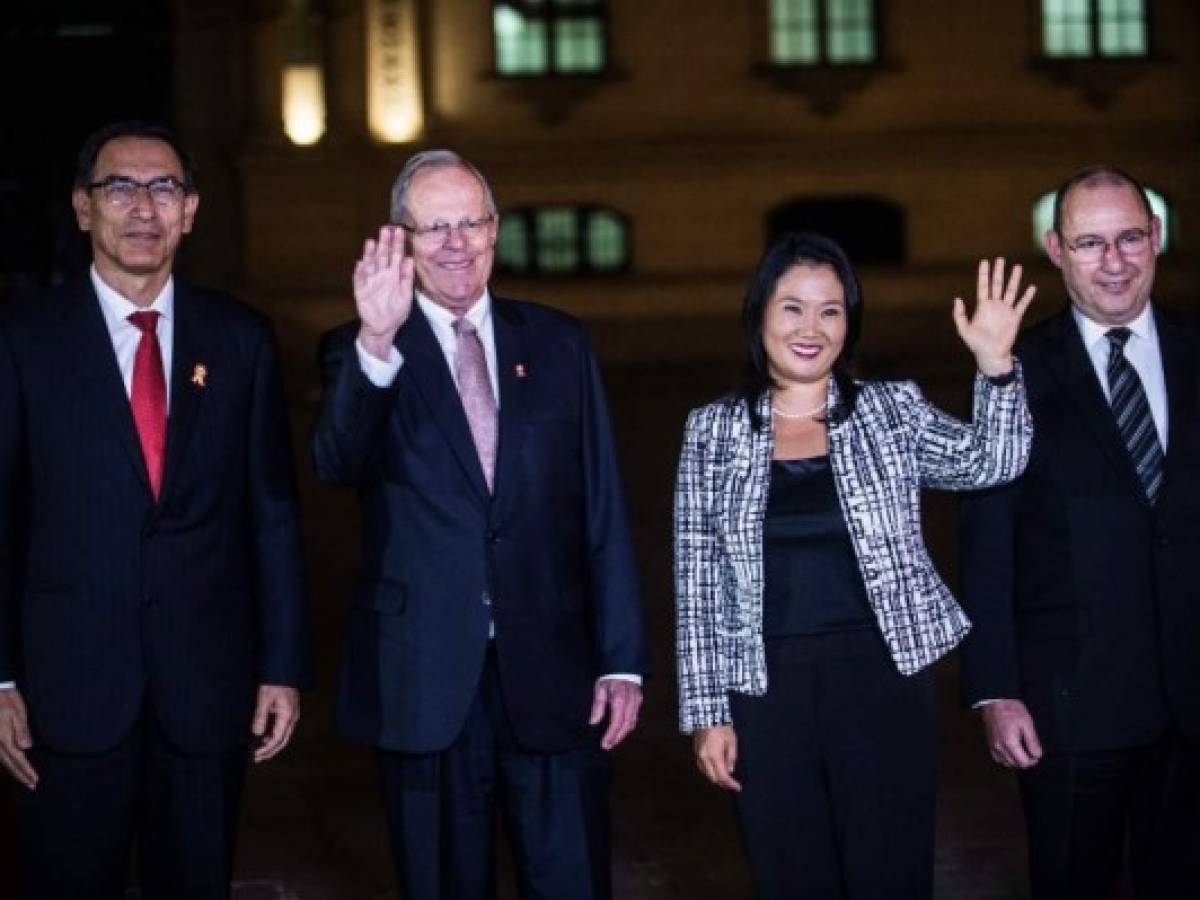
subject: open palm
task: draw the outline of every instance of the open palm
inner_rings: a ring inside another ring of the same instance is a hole
[[[1013,266],[1006,285],[1004,258],[996,258],[992,263],[985,259],[979,262],[975,309],[969,317],[962,297],[954,298],[953,317],[959,336],[975,356],[980,371],[989,376],[1002,375],[1011,369],[1012,350],[1023,317],[1036,293],[1036,286],[1029,285],[1021,292],[1022,267],[1018,264]]]
[[[396,333],[408,318],[413,302],[413,260],[405,254],[403,231],[398,227],[389,225],[380,229],[378,240],[366,239],[362,255],[353,271],[353,287],[356,306],[362,326],[361,337],[366,341],[390,344]]]

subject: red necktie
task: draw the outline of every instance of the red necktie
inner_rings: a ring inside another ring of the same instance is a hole
[[[128,320],[142,332],[136,352],[131,387],[131,406],[145,461],[154,498],[158,499],[162,481],[167,419],[165,374],[156,328],[159,312],[142,311],[129,315]]]

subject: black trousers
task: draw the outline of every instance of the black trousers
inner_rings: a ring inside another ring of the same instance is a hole
[[[109,752],[93,755],[62,754],[36,745],[29,754],[40,779],[35,791],[21,791],[19,826],[23,900],[116,900],[125,896],[133,844],[137,843],[142,897],[146,900],[226,900],[229,896],[240,801],[248,753],[247,745],[217,755],[195,756],[182,753],[168,741],[151,710],[145,709],[131,733]]]
[[[1153,744],[1141,747],[1078,753],[1048,753],[1036,766],[1019,774],[1027,827],[1032,900],[1112,900],[1122,896],[1122,881],[1132,886],[1132,896],[1138,900],[1182,900],[1200,897],[1200,749],[1172,731]]]
[[[877,632],[859,632],[767,641],[768,691],[763,698],[732,694],[732,716],[738,739],[736,775],[744,787],[736,800],[742,833],[759,898],[786,900],[928,900],[932,895],[936,776],[936,716],[931,674],[927,671],[908,677],[898,674]]]
[[[502,814],[514,852],[520,897],[544,900],[608,900],[611,894],[608,802],[609,767],[596,739],[578,750],[548,754],[523,750],[514,739],[505,710],[502,690],[494,656],[490,651],[478,692],[460,736],[447,750],[429,754],[406,754],[380,750],[378,757],[394,862],[405,900],[484,900],[497,896],[494,845],[498,809]]]

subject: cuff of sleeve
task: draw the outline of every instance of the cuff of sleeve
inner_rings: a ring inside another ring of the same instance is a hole
[[[369,381],[376,387],[383,388],[390,387],[394,381],[403,363],[403,358],[396,347],[392,346],[389,351],[389,357],[387,361],[380,360],[367,352],[361,341],[356,339],[355,346],[361,369]]]
[[[640,675],[629,673],[612,673],[601,676],[597,681],[608,680],[617,680],[630,682],[640,686],[643,684],[643,679]]]
[[[0,682],[0,691],[13,690],[16,688],[16,683],[13,681],[8,681],[6,682]]]
[[[1014,361],[1014,366],[1006,373],[996,376],[984,376],[988,383],[995,387],[1005,387],[1015,382],[1019,376],[1018,367]]]

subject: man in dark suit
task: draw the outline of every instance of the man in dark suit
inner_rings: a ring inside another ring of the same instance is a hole
[[[353,598],[338,705],[339,726],[349,738],[376,744],[397,872],[407,898],[487,898],[495,893],[492,841],[496,805],[500,805],[517,855],[521,896],[566,900],[609,896],[606,751],[617,745],[635,726],[647,656],[633,556],[602,386],[581,324],[547,307],[492,297],[487,288],[499,221],[491,192],[479,171],[450,151],[429,151],[410,158],[393,187],[391,224],[366,244],[353,276],[359,320],[327,334],[321,349],[324,395],[312,446],[319,478],[358,489],[363,511],[363,573]]]
[[[228,898],[240,794],[250,744],[257,762],[270,758],[287,744],[298,717],[298,690],[308,670],[295,485],[287,418],[271,327],[261,316],[230,298],[176,282],[171,269],[180,239],[192,226],[198,203],[190,160],[169,131],[141,123],[121,123],[94,133],[81,150],[72,199],[79,227],[91,237],[94,262],[88,275],[34,302],[12,303],[0,321],[0,683],[0,761],[23,786],[20,823],[24,898],[107,900],[123,896],[132,843],[137,841],[144,898]]]
[[[1116,896],[1128,845],[1135,896],[1157,900],[1197,896],[1200,816],[1200,579],[1195,571],[1200,538],[1200,346],[1191,325],[1150,302],[1162,227],[1140,185],[1125,172],[1096,166],[1072,176],[1056,194],[1054,225],[1044,240],[1051,259],[1060,270],[1072,306],[1029,330],[1018,343],[1035,427],[1031,460],[1023,477],[1010,485],[964,499],[962,569],[967,609],[976,626],[964,644],[962,666],[966,698],[981,711],[991,755],[998,763],[1018,771],[1027,824],[1033,896],[1039,900],[1100,900]]]

